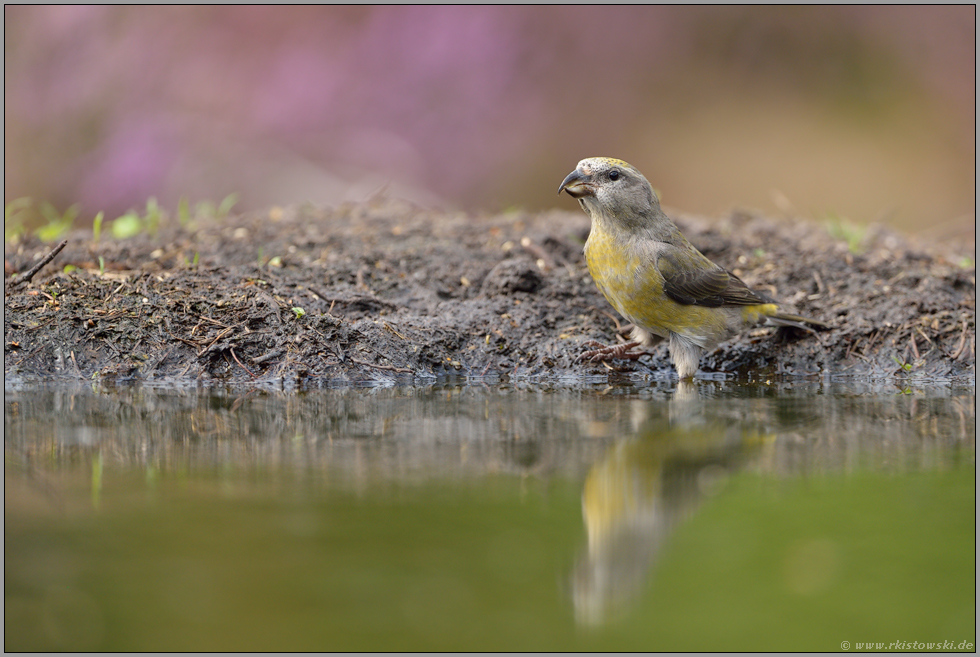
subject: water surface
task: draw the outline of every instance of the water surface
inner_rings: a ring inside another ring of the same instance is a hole
[[[352,388],[296,393],[67,387],[7,387],[4,404],[5,500],[5,649],[20,650],[839,650],[843,642],[946,641],[975,644],[975,387],[920,388],[802,382],[759,385],[704,381],[696,385],[460,386]]]

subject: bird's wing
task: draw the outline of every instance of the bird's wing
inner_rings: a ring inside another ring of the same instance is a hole
[[[664,292],[675,301],[682,304],[711,307],[757,305],[771,302],[746,286],[739,278],[713,263],[697,251],[678,248],[672,246],[660,251],[657,260],[657,266],[664,279]]]

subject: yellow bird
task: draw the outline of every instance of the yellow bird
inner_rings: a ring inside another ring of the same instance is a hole
[[[749,326],[764,323],[808,329],[828,327],[824,322],[779,312],[777,304],[767,296],[746,286],[738,277],[714,263],[696,249],[662,211],[658,199],[646,177],[625,161],[597,156],[580,161],[575,170],[564,179],[558,189],[577,199],[591,219],[591,230],[584,250],[591,277],[610,304],[634,326],[631,342],[587,352],[582,357],[593,361],[639,357],[643,352],[630,352],[636,346],[650,347],[667,338],[671,359],[681,379],[691,379],[696,374],[701,355]]]

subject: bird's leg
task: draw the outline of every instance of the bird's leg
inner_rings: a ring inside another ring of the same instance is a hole
[[[595,340],[589,340],[583,344],[588,347],[597,347],[594,349],[586,352],[580,355],[576,360],[578,361],[587,360],[591,362],[597,362],[618,359],[624,359],[635,360],[643,356],[645,352],[631,352],[630,350],[641,345],[639,341],[632,341],[612,346],[607,346]]]
[[[631,323],[621,326],[617,326],[616,333],[624,337],[634,332],[636,327]]]

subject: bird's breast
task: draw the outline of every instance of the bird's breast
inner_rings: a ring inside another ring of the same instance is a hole
[[[599,289],[618,312],[631,321],[635,320],[637,307],[643,295],[644,277],[641,273],[645,266],[636,255],[630,252],[627,244],[607,232],[593,229],[585,245],[585,254],[590,274]]]

